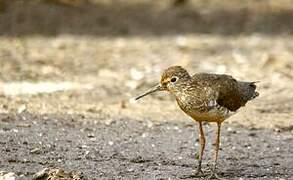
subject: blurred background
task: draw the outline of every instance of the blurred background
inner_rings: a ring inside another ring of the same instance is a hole
[[[174,99],[165,93],[158,93],[134,104],[128,100],[159,82],[161,72],[170,65],[182,65],[192,74],[198,72],[224,73],[229,74],[240,80],[260,81],[258,85],[261,96],[229,121],[252,126],[272,128],[292,126],[293,88],[293,50],[293,0],[224,0],[135,0],[0,0],[0,112],[19,112],[65,114],[80,114],[84,116],[105,119],[105,117],[128,117],[132,119],[142,119],[150,116],[155,120],[169,121],[174,120],[179,121],[188,119],[178,109]],[[154,108],[156,106],[165,108]]]

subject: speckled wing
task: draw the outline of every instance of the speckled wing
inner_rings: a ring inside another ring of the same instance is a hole
[[[193,81],[197,82],[197,85],[202,87],[203,88],[208,87],[212,89],[210,93],[211,94],[213,94],[213,96],[217,95],[216,99],[216,103],[221,106],[226,108],[231,111],[235,111],[246,104],[247,101],[252,99],[259,94],[255,91],[255,86],[253,82],[239,82],[236,80],[231,76],[227,75],[210,74],[204,73],[200,73],[202,74],[196,74],[192,77]]]
[[[217,101],[219,94],[216,90],[213,89],[209,86],[202,86],[198,81],[194,81],[194,82],[189,83],[188,89],[187,89],[181,94],[176,97],[178,103],[181,109],[195,120],[198,121],[221,122],[231,115],[230,110],[229,110],[225,107],[219,105]]]
[[[186,113],[193,112],[199,112],[199,113],[203,112],[207,112],[217,106],[218,92],[214,90],[211,87],[207,86],[203,86],[201,85],[196,81],[193,82],[190,82],[183,86],[184,87],[183,91],[182,91],[178,93],[176,98],[178,103],[182,110],[186,112]],[[191,81],[195,80],[191,79]]]

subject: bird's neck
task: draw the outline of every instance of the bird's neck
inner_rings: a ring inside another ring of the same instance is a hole
[[[183,94],[185,94],[188,89],[189,85],[188,87],[188,82],[186,81],[184,82],[183,82],[171,88],[170,91],[175,97],[178,97],[182,95]]]

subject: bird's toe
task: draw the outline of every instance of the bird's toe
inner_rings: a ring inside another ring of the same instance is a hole
[[[196,177],[204,177],[205,176],[204,172],[200,169],[197,169],[194,174]]]
[[[224,179],[219,177],[217,173],[213,172],[209,175],[209,176],[204,179],[206,180],[210,180],[214,179],[219,180],[226,180]]]

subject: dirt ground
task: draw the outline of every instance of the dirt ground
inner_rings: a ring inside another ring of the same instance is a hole
[[[89,179],[194,179],[193,172],[197,165],[195,157],[198,149],[197,124],[182,113],[171,96],[165,93],[158,93],[134,103],[131,99],[159,82],[161,71],[174,64],[184,66],[190,73],[202,72],[223,73],[229,74],[240,80],[261,81],[257,84],[260,96],[248,104],[224,123],[219,163],[220,175],[227,179],[293,179],[293,86],[293,12],[293,5],[291,0],[273,1],[224,1],[212,0],[206,1],[192,0],[179,7],[172,7],[172,1],[133,0],[89,1],[17,1],[1,1],[0,10],[0,171],[14,172],[22,179],[30,179],[35,172],[47,167],[56,167],[71,171],[81,172]],[[205,169],[211,159],[213,148],[212,144],[215,133],[213,124],[205,124],[209,144],[206,150]]]
[[[0,167],[26,177],[30,177],[35,173],[45,167],[56,167],[83,172],[88,179],[194,179],[194,170],[197,165],[195,155],[199,146],[197,132],[193,122],[189,121],[183,122],[167,122],[153,123],[152,119],[141,121],[136,121],[118,117],[109,123],[85,118],[66,115],[61,116],[49,115],[36,115],[24,113],[20,115],[1,115],[1,152],[2,158]],[[278,132],[265,129],[253,129],[238,125],[230,125],[223,128],[222,146],[220,153],[220,175],[227,179],[288,179],[292,178],[293,159],[292,154],[292,134],[288,132]],[[212,140],[213,127],[206,125],[207,139]],[[213,149],[209,143],[207,154],[210,157]],[[211,158],[205,158],[204,168],[208,170],[206,164]]]

